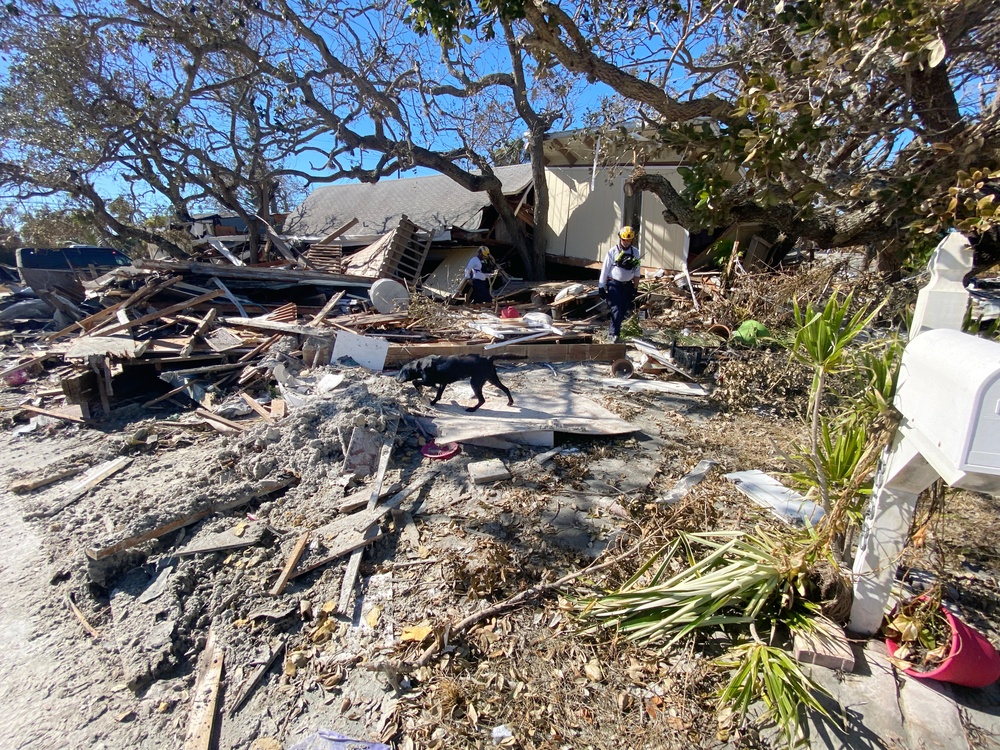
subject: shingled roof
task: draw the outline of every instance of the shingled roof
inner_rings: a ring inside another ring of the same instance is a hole
[[[373,184],[352,183],[332,185],[316,189],[289,216],[284,225],[284,234],[306,238],[320,238],[355,217],[360,223],[348,234],[370,236],[383,234],[394,228],[404,214],[418,226],[430,230],[448,227],[457,227],[472,230],[480,228],[482,210],[491,204],[485,192],[469,192],[444,174],[384,181]],[[526,164],[494,168],[506,195],[517,195],[531,184],[531,166]]]

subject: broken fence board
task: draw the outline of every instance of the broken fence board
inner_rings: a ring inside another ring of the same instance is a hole
[[[224,663],[224,649],[218,645],[214,630],[210,627],[205,647],[199,665],[198,673],[193,693],[192,703],[183,750],[208,750],[211,746],[218,697]]]
[[[118,457],[87,470],[80,479],[68,488],[67,495],[53,506],[48,509],[25,514],[24,519],[29,520],[52,517],[79,500],[91,490],[106,479],[125,468],[132,463],[133,459],[128,457]]]
[[[255,399],[245,392],[241,392],[241,397],[255,412],[266,420],[272,420],[272,414],[266,409]]]

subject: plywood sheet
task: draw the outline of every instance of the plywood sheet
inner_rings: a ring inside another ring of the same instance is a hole
[[[505,397],[488,384],[485,388],[486,403],[476,412],[468,413],[463,409],[475,401],[468,383],[450,385],[432,418],[437,442],[457,442],[488,437],[515,436],[532,432],[563,432],[575,434],[606,435],[626,434],[635,431],[636,427],[585,396],[570,391],[568,385],[556,383],[547,389],[535,389],[530,393],[514,393],[514,406],[507,406]]]

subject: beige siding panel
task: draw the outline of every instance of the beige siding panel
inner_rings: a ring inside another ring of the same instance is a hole
[[[609,179],[607,170],[600,170],[594,182],[594,189],[590,189],[591,167],[548,167],[546,173],[550,193],[549,236],[549,252],[554,255],[596,262],[603,260],[604,254],[617,240],[617,233],[620,228],[622,212],[624,174],[619,174]],[[682,227],[664,222],[661,205],[656,197],[648,193],[643,196],[643,220],[639,232],[639,245],[644,267],[678,270],[683,268],[685,260],[686,234]],[[683,181],[673,167],[647,167],[649,173],[665,174],[676,188],[682,189]]]

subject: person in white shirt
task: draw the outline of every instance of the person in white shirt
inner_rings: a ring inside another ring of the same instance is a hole
[[[602,266],[598,287],[600,296],[608,301],[611,311],[609,331],[609,338],[612,343],[618,343],[622,324],[631,311],[641,275],[638,249],[634,246],[635,232],[631,226],[624,226],[619,233],[619,242],[609,250]]]
[[[465,270],[465,277],[472,283],[472,304],[488,304],[492,302],[492,297],[489,285],[489,276],[487,267],[492,261],[489,250],[484,246],[479,246],[476,256],[470,259]]]

